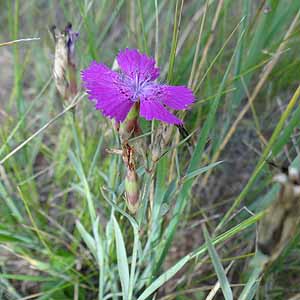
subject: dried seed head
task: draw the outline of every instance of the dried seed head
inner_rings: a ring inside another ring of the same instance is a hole
[[[277,259],[284,248],[293,237],[295,235],[300,219],[300,178],[298,170],[289,167],[288,174],[281,173],[274,177],[274,181],[279,182],[281,186],[280,192],[277,198],[268,209],[265,215],[259,224],[258,231],[258,250],[269,258],[265,262],[270,263]]]
[[[68,52],[68,63],[75,66],[76,65],[75,56],[75,43],[79,37],[79,32],[74,32],[72,29],[72,24],[70,23],[69,22],[65,28],[64,32],[66,36],[66,45]]]
[[[75,43],[79,37],[79,32],[74,32],[72,29],[72,24],[70,23],[69,22],[65,29],[65,31],[67,38],[68,59],[68,69],[69,77],[70,89],[70,93],[71,97],[74,97],[77,93],[77,85],[76,74],[77,68],[76,70],[75,50]]]
[[[136,214],[139,204],[139,191],[138,176],[135,170],[130,170],[132,169],[128,168],[125,180],[125,188],[127,205],[129,210],[132,214]]]
[[[55,46],[55,56],[54,60],[53,73],[55,82],[57,89],[61,96],[65,99],[67,99],[68,95],[69,81],[68,83],[67,77],[68,55],[68,50],[66,46],[66,37],[64,33],[57,30],[56,26],[52,26],[52,30],[56,45]]]
[[[55,41],[55,56],[54,60],[53,73],[56,86],[58,91],[63,98],[67,100],[71,97],[75,96],[77,92],[76,74],[75,53],[75,43],[78,38],[79,33],[72,31],[72,27],[71,23],[68,23],[64,30],[60,32],[54,25],[51,29],[52,34]]]

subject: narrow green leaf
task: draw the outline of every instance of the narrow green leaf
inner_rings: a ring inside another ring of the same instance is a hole
[[[197,176],[202,174],[215,167],[223,162],[224,161],[219,161],[208,165],[204,167],[202,167],[185,175],[182,179],[183,181],[184,182]]]
[[[103,195],[105,199],[114,209],[120,213],[129,220],[133,229],[134,237],[133,247],[132,254],[131,262],[130,275],[128,298],[129,299],[131,299],[133,293],[135,281],[135,273],[136,269],[137,255],[140,242],[139,241],[139,236],[138,225],[133,217],[131,216],[121,209],[113,202],[109,199]]]
[[[183,2],[182,0],[180,5],[178,0],[176,1],[176,5],[174,17],[174,22],[173,33],[171,50],[169,58],[169,64],[167,80],[170,84],[172,81],[174,67],[175,63],[176,51],[178,42],[178,38],[180,27],[182,12]]]
[[[257,286],[257,281],[261,273],[262,269],[259,265],[258,267],[254,268],[253,272],[252,272],[250,277],[247,283],[239,297],[238,300],[252,300]]]
[[[137,300],[144,300],[148,297],[159,288],[164,284],[178,272],[191,258],[191,255],[187,255],[178,262],[176,264],[161,275],[155,280],[150,285],[139,297]]]
[[[23,218],[21,214],[18,209],[13,200],[8,194],[3,184],[0,181],[0,198],[4,199],[4,200],[9,208],[11,212],[11,213],[19,223],[20,223],[24,222]]]
[[[99,269],[99,291],[98,298],[99,300],[103,299],[104,294],[104,290],[105,276],[104,278],[105,272],[105,258],[104,260],[105,255],[103,241],[100,234],[99,233],[99,217],[97,217],[94,224],[93,225],[93,232],[95,240],[96,251],[96,255]]]
[[[81,163],[80,159],[77,159],[73,152],[70,151],[69,154],[70,159],[74,166],[77,174],[84,188],[86,198],[88,206],[89,213],[91,222],[91,224],[93,224],[96,218],[96,213],[89,186],[87,179],[84,172],[83,167]]]
[[[76,227],[78,230],[81,236],[88,248],[96,259],[97,259],[97,253],[96,248],[95,241],[93,238],[86,230],[79,220],[77,220],[76,223]]]
[[[4,243],[9,242],[23,243],[30,244],[32,245],[33,241],[30,239],[14,233],[5,230],[1,230],[0,228],[0,242]]]
[[[207,248],[208,250],[209,256],[210,256],[221,287],[225,300],[233,300],[233,296],[231,288],[224,269],[221,263],[221,261],[212,242],[211,241],[207,230],[205,226],[203,226],[203,230]]]
[[[44,276],[36,276],[30,275],[14,274],[0,273],[0,278],[3,279],[9,279],[21,281],[41,282],[46,281],[54,281],[58,279],[54,277]]]
[[[129,290],[130,278],[129,273],[129,269],[127,255],[124,241],[122,233],[118,223],[114,216],[113,219],[114,223],[115,239],[116,243],[117,255],[118,269],[121,283],[123,296],[123,300],[128,300]]]

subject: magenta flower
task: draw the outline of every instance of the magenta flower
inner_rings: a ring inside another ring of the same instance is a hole
[[[183,86],[172,86],[158,83],[155,81],[159,75],[159,68],[155,68],[155,60],[141,53],[135,49],[125,49],[118,54],[117,61],[120,68],[120,72],[113,71],[102,63],[92,62],[88,68],[82,71],[82,78],[90,100],[94,101],[96,109],[101,110],[104,115],[110,118],[114,118],[118,122],[123,122],[133,105],[138,102],[140,105],[140,115],[147,120],[155,119],[172,124],[181,125],[182,121],[168,111],[166,107],[177,110],[186,110],[194,101],[194,96],[191,90]]]

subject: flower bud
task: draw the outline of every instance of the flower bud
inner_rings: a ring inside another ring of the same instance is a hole
[[[128,168],[125,180],[125,188],[127,205],[130,212],[130,213],[134,214],[137,212],[139,204],[139,191],[138,176],[135,170],[130,168]]]
[[[132,137],[137,136],[141,134],[141,129],[139,125],[139,106],[140,108],[139,102],[136,102],[128,114],[124,122],[120,123],[119,128],[119,132],[120,138],[122,143],[124,143],[130,139]]]

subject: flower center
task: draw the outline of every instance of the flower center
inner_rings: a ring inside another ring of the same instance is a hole
[[[132,82],[133,98],[132,100],[135,102],[139,100],[138,99],[141,93],[143,88],[144,82],[140,81],[138,74],[135,74],[135,77],[133,81]]]
[[[120,92],[128,98],[134,103],[139,101],[140,97],[151,83],[151,79],[144,79],[144,77],[141,81],[139,74],[137,73],[133,76],[128,76],[125,74],[120,74],[121,83],[123,83],[118,87],[120,88]]]

